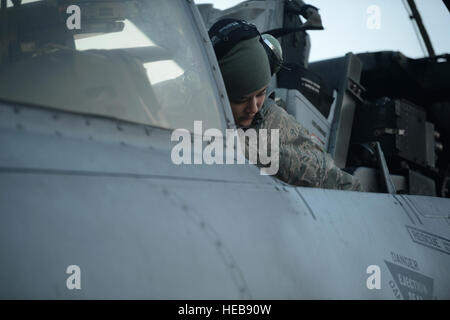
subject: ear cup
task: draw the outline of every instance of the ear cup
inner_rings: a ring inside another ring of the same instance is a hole
[[[282,50],[281,46],[279,42],[276,38],[269,34],[263,34],[261,37],[261,42],[263,45],[265,49],[269,59],[271,71],[272,76],[280,70],[283,63],[282,54]]]

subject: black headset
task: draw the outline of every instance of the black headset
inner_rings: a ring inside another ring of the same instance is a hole
[[[283,60],[273,44],[268,40],[263,37],[257,29],[255,25],[244,20],[228,18],[217,21],[208,32],[211,41],[217,58],[219,60],[224,56],[238,43],[243,40],[247,40],[259,36],[260,38],[260,42],[264,48],[269,59],[271,74],[272,75],[279,71],[283,64]]]

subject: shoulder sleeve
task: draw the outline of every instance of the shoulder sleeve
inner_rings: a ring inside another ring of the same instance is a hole
[[[304,128],[290,115],[283,109],[273,103],[264,108],[260,128],[271,129],[279,129],[280,144],[279,149],[279,170],[276,177],[290,184],[301,186],[346,190],[363,191],[358,180],[351,175],[343,171],[336,166],[331,156],[322,150],[311,138],[308,131]]]

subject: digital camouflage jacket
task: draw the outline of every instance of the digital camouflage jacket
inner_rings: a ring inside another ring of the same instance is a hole
[[[331,156],[322,150],[311,138],[309,132],[298,123],[293,116],[289,115],[286,111],[277,105],[273,100],[267,99],[261,109],[256,115],[250,128],[258,129],[267,129],[268,133],[268,141],[271,141],[270,136],[270,129],[279,129],[279,169],[276,175],[278,178],[287,183],[298,186],[313,187],[344,190],[363,191],[361,186],[358,180],[350,174],[343,171],[336,166]]]

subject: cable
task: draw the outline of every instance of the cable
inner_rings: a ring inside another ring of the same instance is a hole
[[[413,29],[415,33],[419,43],[419,45],[421,49],[424,56],[427,56],[428,53],[427,53],[424,42],[421,36],[417,25],[413,20],[414,20],[412,12],[411,12],[409,7],[406,2],[406,0],[402,0],[402,2],[408,15],[409,19],[410,19],[413,26]]]

